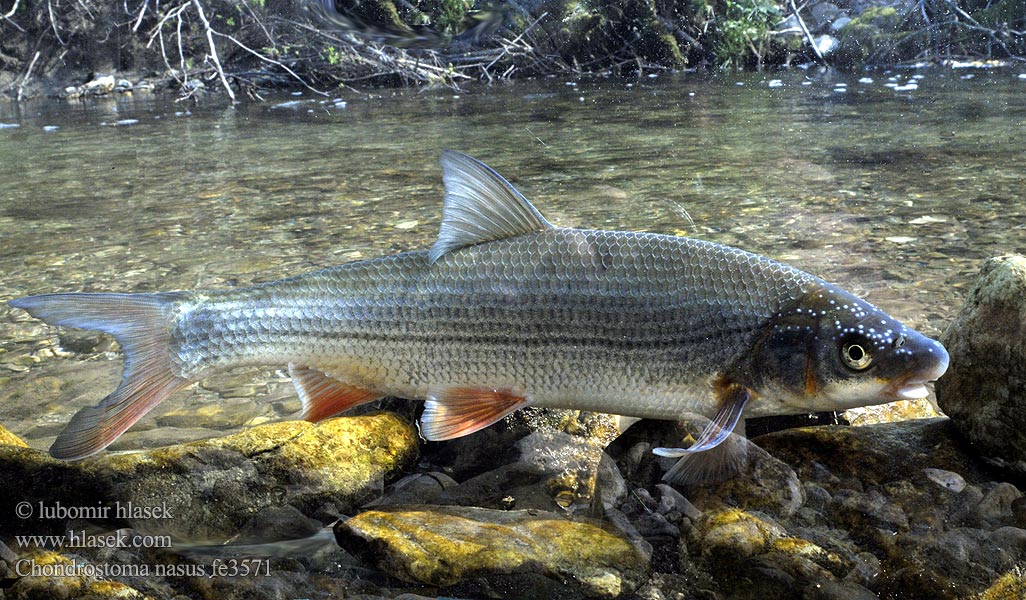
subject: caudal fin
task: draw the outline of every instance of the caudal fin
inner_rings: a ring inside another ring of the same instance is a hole
[[[8,301],[9,306],[25,310],[34,317],[57,326],[103,331],[115,337],[125,356],[121,382],[116,389],[96,406],[83,408],[75,415],[50,448],[52,457],[68,460],[84,458],[105,448],[156,405],[189,382],[173,374],[169,350],[171,315],[174,303],[182,298],[181,294],[173,293],[151,294],[99,294],[70,293],[33,296]]]

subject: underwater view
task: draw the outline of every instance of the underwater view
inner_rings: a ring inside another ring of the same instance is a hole
[[[232,107],[145,95],[78,102],[36,101],[0,106],[0,423],[12,438],[0,470],[11,478],[0,505],[0,536],[15,598],[61,587],[64,597],[241,598],[317,597],[882,598],[1015,598],[1026,589],[1026,511],[1022,459],[982,460],[948,426],[930,383],[930,397],[841,412],[832,427],[750,426],[749,434],[764,433],[747,451],[748,470],[724,482],[680,486],[660,478],[673,461],[650,452],[699,433],[667,421],[644,421],[630,428],[614,417],[575,410],[531,408],[470,436],[444,442],[415,426],[422,403],[389,398],[315,425],[297,421],[304,409],[286,364],[240,367],[199,379],[144,415],[101,454],[80,462],[61,462],[45,454],[79,409],[96,405],[117,387],[125,361],[112,336],[48,325],[5,302],[26,296],[64,292],[140,293],[241,288],[350,262],[432,247],[443,219],[442,152],[451,149],[482,160],[509,180],[549,222],[562,227],[660,233],[726,244],[791,265],[852,292],[923,335],[937,340],[957,317],[988,258],[1026,252],[1026,135],[1026,76],[1013,69],[925,67],[848,74],[812,69],[767,74],[663,75],[631,80],[549,78],[459,89],[348,91],[329,97],[299,92]],[[61,545],[23,537],[67,534],[124,535],[140,543]],[[92,564],[72,576],[40,566]],[[18,556],[29,556],[40,573],[22,573]]]

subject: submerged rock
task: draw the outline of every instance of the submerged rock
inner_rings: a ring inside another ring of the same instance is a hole
[[[938,403],[960,432],[980,453],[1026,473],[1026,256],[1008,255],[987,260],[960,313],[940,337],[950,354],[951,365],[947,373],[936,385]]]
[[[341,514],[381,494],[386,478],[409,465],[417,456],[418,442],[412,425],[388,412],[374,415],[330,419],[314,425],[303,421],[280,422],[251,428],[234,435],[148,451],[105,457],[86,467],[109,485],[115,497],[141,506],[166,505],[176,514],[174,519],[151,520],[145,524],[147,532],[168,533],[189,539],[230,538],[264,507],[291,505],[307,516]]]
[[[124,454],[105,454],[74,463],[57,461],[37,450],[0,445],[0,469],[11,488],[20,490],[17,498],[3,497],[0,507],[0,524],[35,534],[61,530],[74,515],[43,520],[14,520],[14,500],[49,506],[94,507],[107,510],[85,517],[109,525],[129,525],[148,534],[168,534],[179,540],[224,541],[266,525],[269,507],[291,507],[303,515],[326,522],[380,495],[387,480],[412,463],[419,450],[413,425],[389,412],[355,417],[340,417],[315,424],[299,421],[282,422],[249,428],[238,434],[169,447]],[[293,520],[282,531],[309,530],[309,524]]]
[[[619,475],[607,457],[603,463],[603,448],[620,433],[614,416],[570,410],[548,409],[529,409],[513,415],[494,426],[469,436],[441,444],[429,444],[425,457],[456,480],[437,495],[419,500],[436,504],[476,506],[495,509],[532,508],[549,511],[586,509],[596,502],[603,503],[622,497],[626,490],[617,483]],[[596,497],[596,488],[599,478],[607,484],[600,487],[603,497]]]
[[[981,593],[1026,559],[1026,530],[1015,509],[1022,494],[1011,482],[995,482],[985,464],[969,455],[949,419],[941,418],[858,427],[829,426],[774,432],[754,440],[768,453],[792,467],[804,490],[804,500],[796,513],[771,516],[763,511],[760,498],[722,484],[711,493],[720,502],[695,501],[704,514],[683,530],[684,553],[702,559],[702,564],[730,597],[748,598],[805,595],[816,597],[900,597],[967,598]],[[730,572],[746,572],[746,578],[729,578]]]
[[[452,593],[509,597],[567,598],[582,597],[613,598],[632,592],[645,581],[646,561],[629,542],[595,525],[567,520],[555,514],[541,511],[501,511],[466,507],[410,506],[390,511],[367,511],[338,524],[335,530],[337,540],[342,547],[398,578],[444,588]]]
[[[9,445],[28,448],[28,446],[26,442],[1,425],[0,426],[0,445]]]

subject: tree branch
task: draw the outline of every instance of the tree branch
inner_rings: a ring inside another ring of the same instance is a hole
[[[205,15],[202,5],[199,0],[191,0],[204,27],[210,51],[210,57],[223,86],[232,102],[236,103],[236,97],[226,77],[220,62],[215,42],[213,37],[215,33]]]

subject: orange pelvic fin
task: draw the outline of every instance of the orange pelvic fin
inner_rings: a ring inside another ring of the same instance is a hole
[[[747,441],[744,437],[744,424],[740,418],[746,405],[755,395],[753,391],[743,386],[734,384],[720,388],[720,410],[704,429],[693,445],[686,449],[674,448],[655,448],[652,452],[660,456],[682,458],[664,475],[663,480],[681,484],[700,484],[721,481],[734,475],[743,467],[747,457]]]
[[[436,390],[429,394],[421,420],[421,433],[427,440],[438,441],[451,439],[467,435],[493,424],[516,410],[529,405],[529,400],[521,393],[506,389],[456,387]]]
[[[380,395],[344,383],[330,377],[321,371],[307,367],[289,364],[289,372],[303,407],[301,418],[307,421],[316,422],[342,412],[355,406],[379,399]]]
[[[176,293],[150,294],[82,294],[71,293],[34,296],[8,301],[10,305],[25,310],[35,317],[54,325],[100,331],[113,335],[120,345],[125,358],[121,381],[117,388],[97,405],[80,409],[50,447],[50,454],[56,458],[70,460],[84,458],[105,448],[156,405],[190,382],[176,375],[170,357],[170,324],[175,306],[183,297]]]

